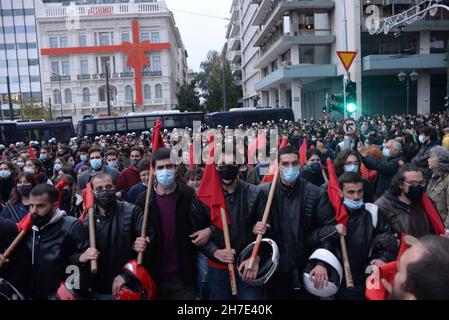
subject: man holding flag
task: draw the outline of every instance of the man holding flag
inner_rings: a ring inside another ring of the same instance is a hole
[[[302,281],[302,274],[309,256],[318,248],[326,249],[331,252],[335,252],[336,238],[330,237],[323,239],[322,244],[318,247],[310,244],[320,242],[316,237],[320,237],[320,231],[326,228],[335,228],[335,215],[325,191],[311,184],[299,177],[300,173],[300,161],[297,149],[291,146],[280,149],[278,158],[280,174],[280,182],[276,188],[270,213],[269,224],[265,225],[259,222],[252,231],[256,234],[264,234],[275,241],[279,245],[280,257],[279,266],[268,284],[268,299],[309,299],[313,298],[304,288]],[[328,277],[327,269],[320,263],[309,273],[314,280],[314,284],[317,289],[323,287]],[[271,182],[260,186],[267,197],[271,186]],[[258,220],[262,220],[260,215]]]
[[[239,179],[239,166],[236,162],[235,143],[233,143],[233,152],[226,153],[226,145],[223,146],[221,162],[218,166],[218,172],[215,164],[211,161],[214,157],[214,149],[212,152],[201,183],[197,196],[202,201],[210,208],[210,218],[213,225],[213,233],[209,242],[200,249],[208,258],[208,282],[210,290],[211,300],[232,300],[232,280],[237,288],[237,300],[260,300],[263,296],[262,288],[249,285],[243,281],[254,279],[257,274],[257,269],[245,273],[248,279],[235,279],[234,263],[238,254],[250,243],[255,239],[252,230],[257,221],[263,214],[266,198],[256,186],[245,182]],[[225,248],[226,236],[221,215],[221,209],[227,210],[226,218],[229,229],[230,248]],[[239,267],[247,269],[246,260]]]

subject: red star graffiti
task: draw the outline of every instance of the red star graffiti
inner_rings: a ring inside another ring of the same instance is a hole
[[[41,49],[41,54],[47,56],[53,56],[77,54],[111,53],[116,52],[121,52],[127,55],[128,66],[134,69],[136,93],[136,102],[139,106],[143,105],[142,82],[142,69],[149,64],[147,57],[145,53],[154,51],[171,50],[171,43],[153,43],[150,41],[146,41],[140,42],[139,29],[139,23],[137,19],[132,20],[132,27],[133,43],[124,42],[120,45],[100,46],[75,47],[65,48],[51,48]]]

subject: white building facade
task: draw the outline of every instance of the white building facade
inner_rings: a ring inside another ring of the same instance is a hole
[[[133,111],[142,112],[170,110],[177,108],[176,94],[179,86],[185,83],[187,76],[187,67],[186,52],[172,13],[168,9],[164,1],[134,2],[134,0],[127,2],[99,4],[77,4],[73,2],[68,6],[61,3],[46,3],[36,0],[36,19],[39,38],[41,74],[44,104],[51,104],[54,116],[72,116],[75,121],[82,119],[84,115],[103,115],[108,114],[106,82],[108,78],[112,114],[122,114]]]

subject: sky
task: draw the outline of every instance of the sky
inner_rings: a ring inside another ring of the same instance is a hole
[[[199,71],[201,62],[206,59],[207,53],[211,50],[221,50],[225,42],[226,27],[229,21],[221,19],[186,13],[181,11],[185,11],[225,18],[230,18],[230,12],[232,0],[165,0],[169,9],[172,10],[185,47],[188,53],[188,64],[189,68],[195,71]]]

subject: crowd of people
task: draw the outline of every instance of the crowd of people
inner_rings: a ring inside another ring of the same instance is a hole
[[[213,300],[233,299],[228,264],[235,265],[238,300],[329,298],[347,300],[365,300],[367,272],[372,266],[380,267],[397,259],[403,234],[419,239],[400,259],[396,280],[391,288],[384,285],[391,293],[390,297],[400,299],[449,299],[449,278],[442,270],[449,267],[449,240],[437,230],[429,212],[438,212],[438,222],[449,230],[449,113],[426,115],[361,117],[357,136],[346,137],[339,122],[332,120],[271,121],[253,124],[251,128],[264,130],[277,129],[283,144],[278,153],[279,180],[274,190],[267,223],[261,222],[273,182],[266,176],[274,164],[261,156],[255,166],[248,162],[237,164],[237,153],[223,153],[223,160],[217,167],[229,217],[229,232],[231,249],[227,249],[223,230],[214,223],[210,208],[196,196],[201,187],[206,164],[189,165],[189,154],[179,154],[185,161],[179,165],[172,161],[171,152],[179,140],[172,139],[173,131],[162,130],[163,147],[153,152],[152,133],[75,138],[67,144],[57,142],[57,137],[47,142],[26,144],[21,142],[0,148],[0,253],[6,250],[19,233],[17,228],[29,212],[33,228],[9,258],[0,254],[0,278],[5,279],[29,299],[64,299],[61,285],[68,276],[67,266],[76,266],[80,271],[80,285],[70,293],[80,299],[110,300],[119,298],[133,288],[133,278],[124,266],[144,253],[143,264],[157,287],[156,299]],[[327,194],[330,172],[328,158],[338,178],[341,201],[349,216],[347,223],[338,223],[335,209]],[[261,250],[254,268],[242,254],[259,234],[274,241],[277,249]],[[85,214],[83,191],[90,186],[95,200],[94,207],[96,248],[89,245],[89,220]],[[354,287],[346,287],[347,276],[341,270],[342,255],[339,238],[346,237],[347,253]],[[149,208],[149,222],[145,237],[141,237],[145,206]],[[154,173],[153,192],[148,204],[146,191]],[[91,260],[98,260],[98,271],[93,275],[88,268]],[[63,180],[67,182],[61,191],[54,188]],[[422,199],[427,196],[431,201],[430,208]],[[276,255],[275,271],[270,258]],[[226,128],[218,126],[217,131],[224,134]],[[249,146],[246,140],[242,147],[247,151]],[[264,151],[276,148],[267,144]]]

